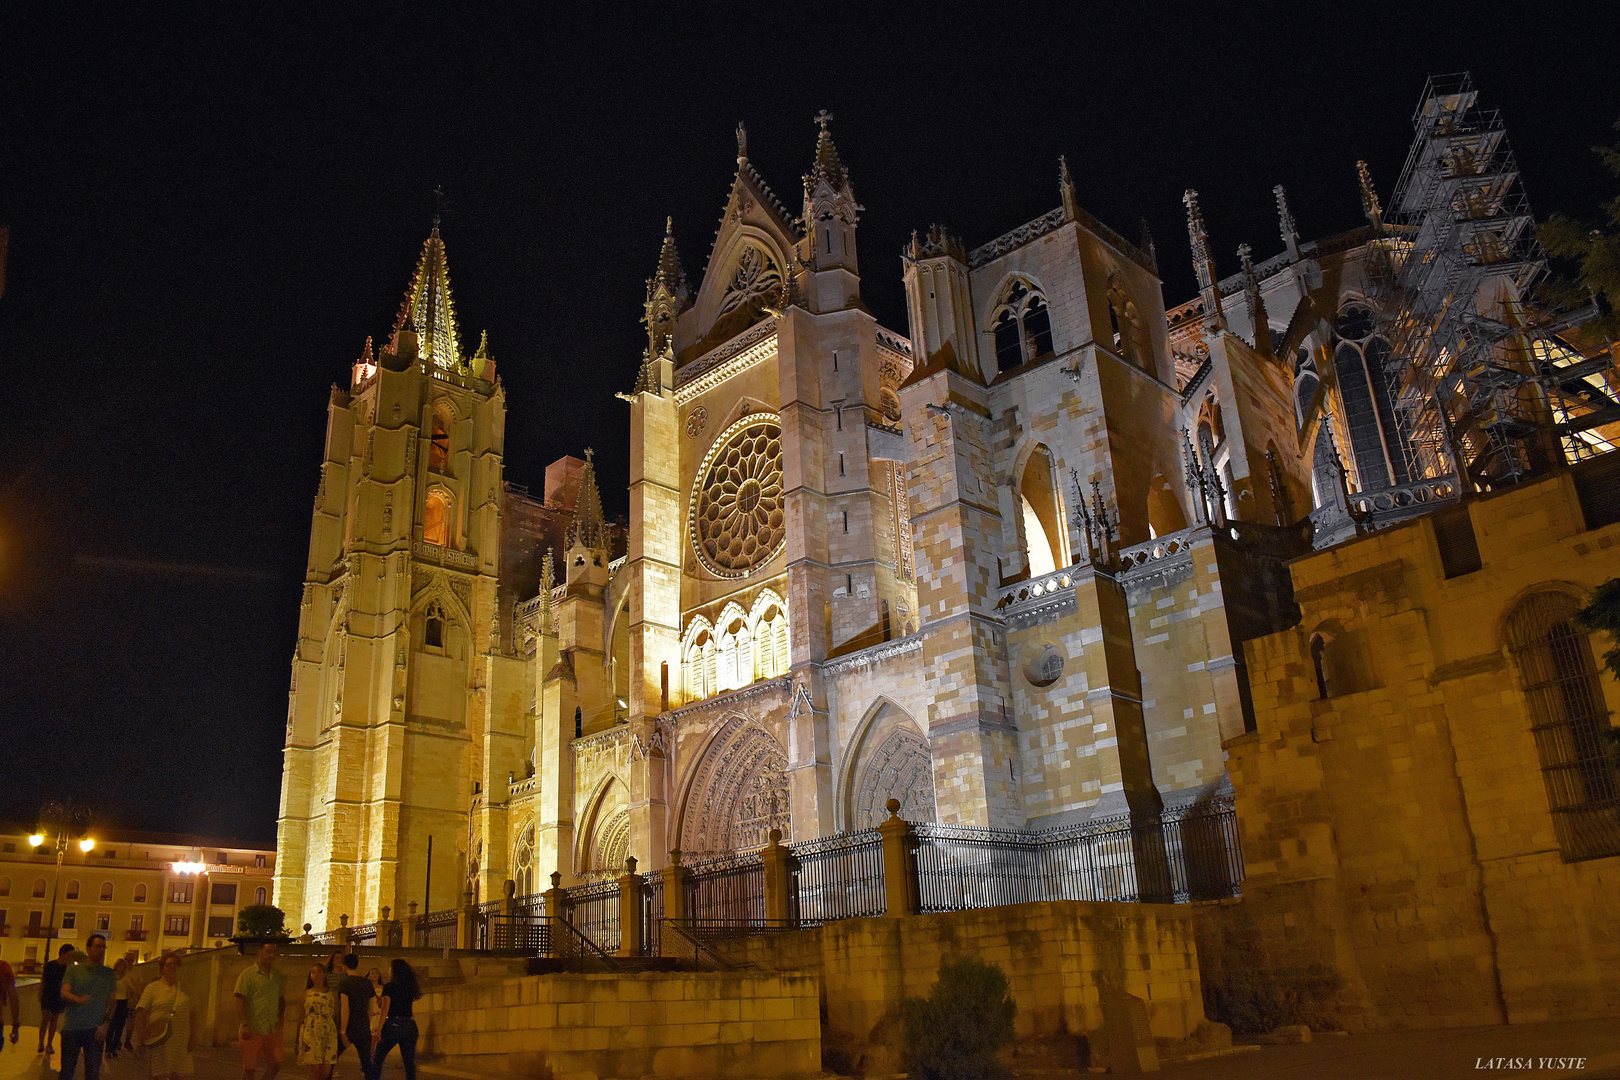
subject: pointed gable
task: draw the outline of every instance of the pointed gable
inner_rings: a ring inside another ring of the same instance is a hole
[[[739,124],[737,169],[705,270],[691,307],[683,314],[677,329],[677,359],[686,361],[745,330],[765,316],[765,308],[779,306],[790,285],[801,233],[789,213],[748,159],[745,133]]]

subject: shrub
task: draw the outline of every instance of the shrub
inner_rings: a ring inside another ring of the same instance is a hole
[[[1007,1074],[996,1053],[1013,1042],[1016,1005],[1009,994],[1007,978],[1000,968],[971,957],[941,961],[938,981],[927,999],[908,999],[903,1006],[904,1028],[903,1059],[912,1080],[999,1080]]]
[[[286,937],[285,924],[285,914],[279,908],[266,904],[254,904],[243,907],[238,913],[237,922],[238,936],[244,938],[267,938]]]

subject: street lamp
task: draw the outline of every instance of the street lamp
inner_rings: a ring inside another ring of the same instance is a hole
[[[50,921],[46,930],[47,942],[56,938],[55,914],[61,866],[70,843],[77,838],[79,850],[86,855],[94,848],[94,840],[84,835],[89,827],[91,816],[89,808],[70,803],[48,802],[42,806],[39,816],[39,829],[28,837],[31,846],[37,850],[54,839],[56,859],[56,870],[53,879]]]

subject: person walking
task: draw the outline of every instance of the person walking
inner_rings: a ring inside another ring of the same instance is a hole
[[[111,966],[115,981],[114,1010],[104,1047],[105,1057],[116,1058],[122,1045],[129,1012],[130,1002],[128,998],[126,975],[130,965],[127,960],[120,958]]]
[[[53,1040],[65,1003],[61,996],[61,987],[74,947],[68,943],[59,948],[58,958],[43,965],[39,987],[39,1000],[41,1013],[38,1053],[49,1056],[53,1051]]]
[[[305,990],[302,1005],[302,1017],[298,1031],[298,1061],[308,1067],[310,1080],[326,1080],[331,1074],[339,1053],[339,1035],[334,1013],[333,994],[325,967],[317,964],[310,971],[311,986]]]
[[[85,1080],[99,1080],[104,1044],[115,1008],[116,978],[104,962],[107,944],[105,934],[95,933],[86,942],[86,960],[72,965],[65,973],[60,990],[61,998],[66,1004],[61,1023],[62,1051],[60,1080],[73,1080],[80,1055],[83,1055]]]
[[[160,977],[141,990],[134,1012],[132,1032],[140,1053],[147,1055],[149,1075],[154,1080],[176,1080],[193,1075],[195,1068],[192,1054],[195,1049],[199,1028],[194,1007],[189,998],[177,985],[181,961],[177,954],[171,952],[163,955],[160,961]]]
[[[397,1045],[400,1051],[405,1073],[405,1080],[417,1080],[415,1050],[418,1037],[418,1028],[413,1016],[413,1003],[422,995],[416,974],[406,960],[397,958],[390,962],[390,979],[384,987],[382,1002],[384,1019],[379,1041],[374,1053],[369,1080],[379,1080],[388,1052]]]
[[[10,1042],[16,1045],[20,1036],[20,1004],[16,988],[15,973],[8,963],[0,959],[0,1049],[4,1046],[3,1033],[5,1010],[9,1008],[12,1022]]]
[[[372,988],[373,998],[369,1004],[368,1011],[370,1018],[371,1042],[374,1046],[380,1035],[383,1019],[381,1001],[384,983],[381,972],[377,967],[369,969],[366,977]]]
[[[358,957],[352,953],[343,956],[342,965],[345,974],[337,985],[340,1007],[339,1026],[339,1055],[349,1045],[353,1046],[360,1063],[362,1077],[370,1076],[371,1069],[371,1055],[375,1040],[371,1022],[371,1013],[376,999],[372,984],[358,975]]]
[[[136,961],[126,958],[125,962],[126,970],[119,984],[119,989],[131,1013],[141,999],[145,988]],[[123,1032],[122,1050],[133,1052],[136,1048],[132,1040],[134,1032],[132,1023],[126,1023]]]
[[[285,998],[286,978],[274,967],[278,951],[275,944],[267,942],[259,948],[255,964],[242,972],[235,985],[234,993],[241,1022],[239,1032],[244,1080],[254,1080],[261,1060],[267,1065],[262,1080],[271,1080],[277,1074],[284,1059],[282,1042],[286,1002]]]

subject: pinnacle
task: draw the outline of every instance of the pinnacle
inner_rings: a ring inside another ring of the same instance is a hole
[[[598,486],[593,463],[594,450],[587,448],[585,452],[586,460],[582,473],[580,489],[576,500],[574,518],[567,530],[565,542],[568,547],[580,546],[597,550],[605,550],[608,546]]]
[[[814,119],[820,129],[817,143],[815,163],[811,174],[812,178],[826,181],[831,187],[837,189],[848,185],[849,179],[847,172],[840,160],[829,129],[832,114],[822,109]]]
[[[657,268],[650,286],[661,284],[674,296],[683,297],[688,284],[674,238],[672,217],[666,217],[666,229],[661,248]]]

